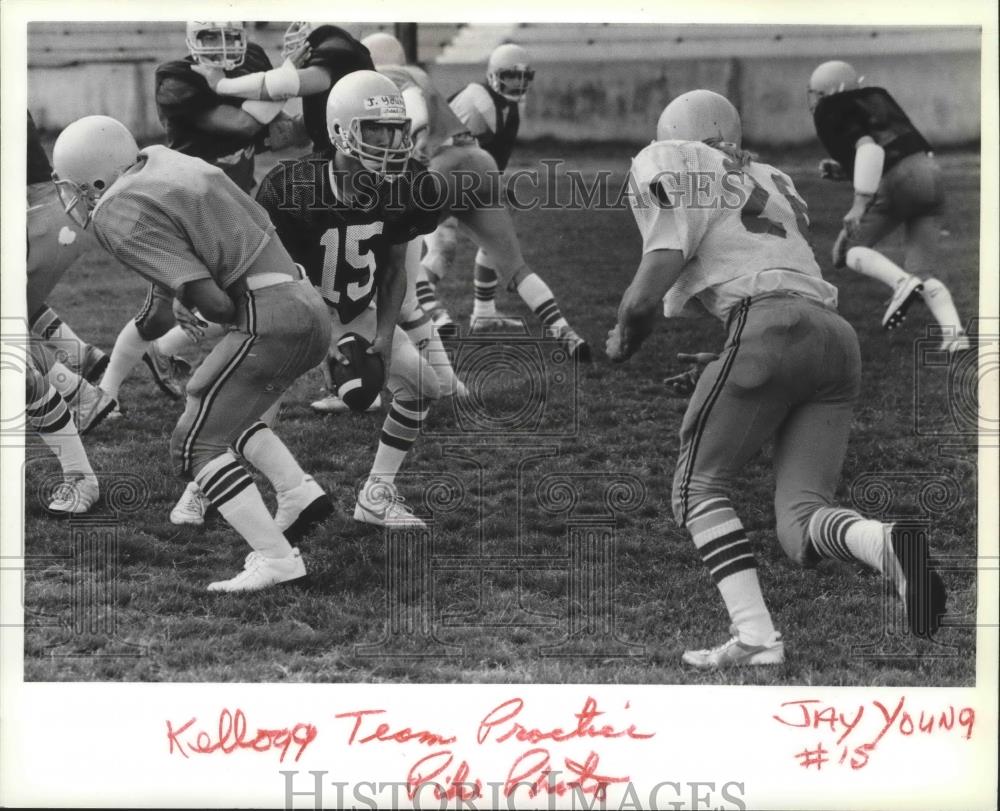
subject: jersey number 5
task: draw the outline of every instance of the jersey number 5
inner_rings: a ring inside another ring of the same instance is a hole
[[[344,229],[343,261],[355,270],[367,272],[364,281],[350,283],[345,287],[348,298],[357,301],[368,295],[373,285],[376,266],[374,254],[370,249],[361,250],[361,242],[381,233],[383,226],[382,221],[361,225],[352,225]],[[341,260],[340,251],[341,229],[331,228],[324,233],[321,242],[325,250],[324,255],[322,286],[322,296],[332,304],[338,304],[340,300],[340,291],[336,286],[337,271]]]

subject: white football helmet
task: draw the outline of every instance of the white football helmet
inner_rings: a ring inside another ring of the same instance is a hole
[[[244,23],[240,21],[221,21],[211,22],[189,21],[186,25],[186,43],[192,57],[199,65],[227,70],[238,67],[243,63],[246,53],[247,41]]]
[[[71,123],[58,136],[53,149],[53,179],[67,214],[82,227],[86,228],[99,199],[120,176],[140,159],[139,147],[131,133],[121,122],[106,116],[88,116]]]
[[[508,100],[516,102],[524,98],[536,72],[530,66],[528,53],[522,46],[511,43],[498,46],[490,55],[487,67],[487,81],[493,90]]]
[[[698,89],[683,94],[670,102],[660,115],[657,125],[657,140],[679,140],[709,142],[725,142],[740,148],[742,139],[742,127],[739,114],[736,109],[725,97],[708,90]]]
[[[394,81],[374,71],[360,70],[345,75],[332,87],[327,101],[326,118],[329,139],[338,150],[358,160],[368,170],[380,176],[390,176],[402,173],[414,147],[410,137],[410,120],[406,114],[405,102]]]
[[[282,59],[286,58],[305,43],[313,28],[310,22],[301,21],[297,22],[292,22],[287,29],[284,35],[282,51]]]
[[[820,64],[812,73],[809,81],[808,96],[809,109],[813,111],[822,97],[860,88],[864,77],[859,77],[855,69],[849,63],[834,60]]]
[[[368,49],[376,69],[382,66],[402,66],[406,64],[406,56],[402,45],[396,37],[385,32],[376,32],[362,39],[361,43]]]

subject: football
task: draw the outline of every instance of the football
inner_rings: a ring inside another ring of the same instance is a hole
[[[338,397],[354,411],[364,411],[369,408],[381,391],[384,379],[384,365],[380,355],[366,353],[372,344],[365,338],[355,333],[347,333],[337,342],[338,349],[349,361],[347,365],[328,359],[331,375],[336,387]]]

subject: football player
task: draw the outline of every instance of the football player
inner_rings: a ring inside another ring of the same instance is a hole
[[[220,169],[246,193],[254,186],[255,153],[263,148],[282,146],[288,137],[289,122],[279,102],[245,101],[215,94],[198,69],[218,71],[223,76],[236,77],[271,68],[271,61],[260,46],[247,40],[244,24],[238,21],[187,22],[186,41],[189,53],[185,58],[168,61],[158,66],[155,72],[155,99],[158,116],[166,133],[168,148],[206,161]],[[150,285],[145,303],[136,317],[125,325],[116,341],[109,368],[101,385],[116,398],[122,383],[140,359],[145,361],[162,391],[174,400],[183,397],[182,378],[190,374],[190,365],[175,354],[191,346],[191,336],[174,320],[170,290]],[[222,334],[221,326],[208,327],[206,337],[215,338]]]
[[[343,335],[355,332],[373,343],[387,361],[387,386],[393,395],[369,477],[358,493],[354,520],[381,526],[423,526],[423,522],[405,506],[394,485],[396,474],[417,438],[431,402],[440,395],[437,378],[397,322],[406,287],[405,272],[406,242],[433,229],[439,217],[436,211],[418,205],[416,185],[432,178],[411,157],[410,123],[402,97],[391,79],[373,71],[354,71],[337,82],[327,97],[327,118],[330,147],[296,161],[279,163],[264,179],[256,197],[269,214],[282,241],[296,261],[301,264],[329,307],[332,324],[331,362],[345,362],[336,345]]]
[[[44,302],[66,272],[84,252],[95,245],[93,239],[67,217],[60,204],[57,191],[52,179],[52,169],[30,112],[27,116],[27,240],[26,295],[31,337],[30,344],[36,363],[35,372],[45,375],[47,384],[53,387],[72,414],[79,432],[85,434],[94,428],[114,410],[117,404],[112,396],[93,384],[107,365],[109,357],[98,349],[82,341]],[[33,387],[29,392],[30,403],[46,395],[47,390],[29,382]]]
[[[254,591],[305,576],[305,563],[283,534],[318,504],[330,501],[260,418],[296,379],[323,359],[330,340],[329,321],[322,300],[305,280],[277,238],[266,212],[218,167],[159,145],[139,150],[131,133],[119,121],[103,116],[90,116],[70,124],[59,136],[52,155],[56,181],[68,212],[85,227],[91,224],[98,242],[128,268],[172,293],[179,319],[187,319],[194,308],[204,317],[229,328],[188,381],[186,407],[173,432],[169,446],[182,476],[194,480],[221,515],[252,547],[243,571],[230,579],[210,584],[209,591]],[[236,452],[263,473],[275,487],[279,509],[272,519],[246,468],[237,460]]]
[[[852,410],[860,391],[860,355],[855,330],[836,312],[837,290],[823,279],[806,236],[807,208],[787,175],[741,149],[741,123],[737,111],[722,95],[697,89],[678,97],[665,108],[657,125],[657,140],[636,155],[631,165],[632,207],[643,241],[643,255],[634,278],[620,303],[617,323],[608,336],[607,351],[612,361],[626,361],[651,332],[658,309],[668,318],[706,310],[725,325],[728,337],[722,352],[705,366],[682,422],[672,501],[676,521],[688,529],[725,602],[731,621],[731,637],[718,647],[684,652],[682,661],[699,669],[781,664],[785,646],[765,603],[758,580],[754,553],[730,499],[737,476],[765,443],[774,439],[776,533],[785,553],[798,564],[812,565],[822,558],[857,561],[881,572],[905,603],[909,624],[915,635],[934,631],[945,608],[945,590],[939,574],[919,567],[917,547],[892,525],[869,519],[832,501],[847,446]]]
[[[62,469],[63,480],[54,490],[47,510],[60,515],[78,515],[88,512],[99,498],[99,485],[65,401],[39,369],[34,348],[31,348],[25,370],[26,403],[26,423],[56,456]]]
[[[519,105],[526,95],[534,76],[527,51],[519,45],[509,43],[498,46],[491,54],[487,65],[486,82],[471,83],[450,98],[451,109],[477,141],[494,159],[500,172],[506,169],[517,137],[520,121]],[[451,269],[455,256],[457,237],[455,219],[446,219],[426,241],[428,250],[419,289],[425,308],[434,308],[438,324],[448,324],[451,318],[437,300],[435,289],[437,284]],[[496,311],[495,300],[498,277],[496,263],[480,245],[476,256],[474,270],[474,303],[473,318],[483,316],[503,328],[511,320]]]
[[[921,296],[945,333],[941,349],[954,352],[969,349],[969,343],[947,287],[931,275],[939,264],[940,215],[944,205],[943,183],[929,144],[888,92],[881,87],[862,87],[863,80],[849,63],[832,61],[819,65],[810,76],[808,98],[818,136],[831,157],[820,162],[820,175],[828,179],[853,181],[854,199],[833,249],[833,267],[847,267],[889,286],[894,291],[881,323],[888,330],[898,325],[916,296]],[[903,270],[871,248],[901,225],[905,225],[906,244]]]
[[[400,64],[404,52],[396,39],[381,32],[367,39],[379,71],[390,77],[404,95],[409,109],[413,110],[413,134],[421,155],[427,159],[431,171],[446,179],[449,184],[448,203],[455,206],[454,215],[509,284],[542,321],[546,333],[562,341],[571,355],[585,362],[590,360],[589,346],[570,326],[559,307],[550,288],[525,262],[509,212],[489,198],[498,169],[493,158],[472,139],[466,127],[456,116],[421,69]],[[473,328],[504,328],[504,317],[497,314],[490,297],[488,307],[477,291],[477,303],[470,323]],[[464,201],[459,190],[464,178],[478,178],[479,188]],[[417,298],[426,311],[433,313],[438,307],[418,286]]]
[[[325,24],[314,27],[308,22],[294,22],[286,32],[284,49],[287,59],[278,69],[260,69],[233,77],[214,66],[201,63],[197,69],[205,78],[210,88],[219,95],[254,101],[284,101],[298,97],[302,99],[302,111],[305,128],[317,153],[330,147],[326,124],[326,103],[330,90],[339,79],[355,70],[372,70],[374,66],[366,48],[348,32],[336,26]]]

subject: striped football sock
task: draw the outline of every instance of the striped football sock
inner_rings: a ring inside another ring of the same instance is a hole
[[[569,326],[562,314],[549,287],[537,274],[530,273],[517,284],[517,292],[528,306],[532,309],[547,329],[555,331]]]
[[[727,498],[714,498],[700,503],[690,511],[687,524],[693,540],[721,594],[733,624],[742,642],[749,644],[763,644],[774,632],[774,627],[760,588],[755,558],[744,529]]]
[[[495,298],[498,281],[496,271],[477,262],[474,268],[474,301],[473,316],[490,316],[496,314]]]
[[[432,369],[438,380],[443,396],[454,394],[459,387],[459,382],[429,313],[418,307],[402,315],[399,325],[407,334],[411,341],[418,349],[422,357]]]
[[[223,517],[247,542],[253,549],[270,558],[286,557],[292,553],[292,548],[272,518],[249,474],[232,453],[228,451],[211,460],[195,475],[195,480],[203,492]]]
[[[264,421],[259,421],[246,430],[233,445],[235,451],[261,472],[270,481],[276,492],[285,493],[301,485],[305,477],[304,472],[289,450]]]
[[[426,418],[429,408],[421,409],[417,402],[394,399],[384,422],[376,455],[369,475],[369,479],[376,478],[391,484],[407,454],[418,437],[422,421]]]
[[[32,332],[48,341],[58,341],[64,348],[67,343],[75,344],[74,357],[82,359],[91,347],[84,341],[47,305],[43,305],[31,318],[29,325]]]
[[[51,385],[47,385],[42,397],[26,405],[26,414],[29,424],[40,436],[46,445],[56,455],[65,476],[75,474],[94,479],[94,474],[76,427],[65,402],[61,396]]]
[[[46,375],[47,380],[67,404],[76,407],[78,399],[82,391],[91,387],[81,376],[69,369],[60,362],[56,361],[51,364]]]
[[[422,308],[427,312],[432,314],[444,307],[437,298],[436,289],[436,277],[421,264],[415,285],[417,299]]]
[[[820,508],[814,512],[809,521],[808,534],[814,548],[820,557],[851,562],[859,561],[881,572],[885,542],[885,525],[881,522],[865,518],[855,511],[842,508]]]

